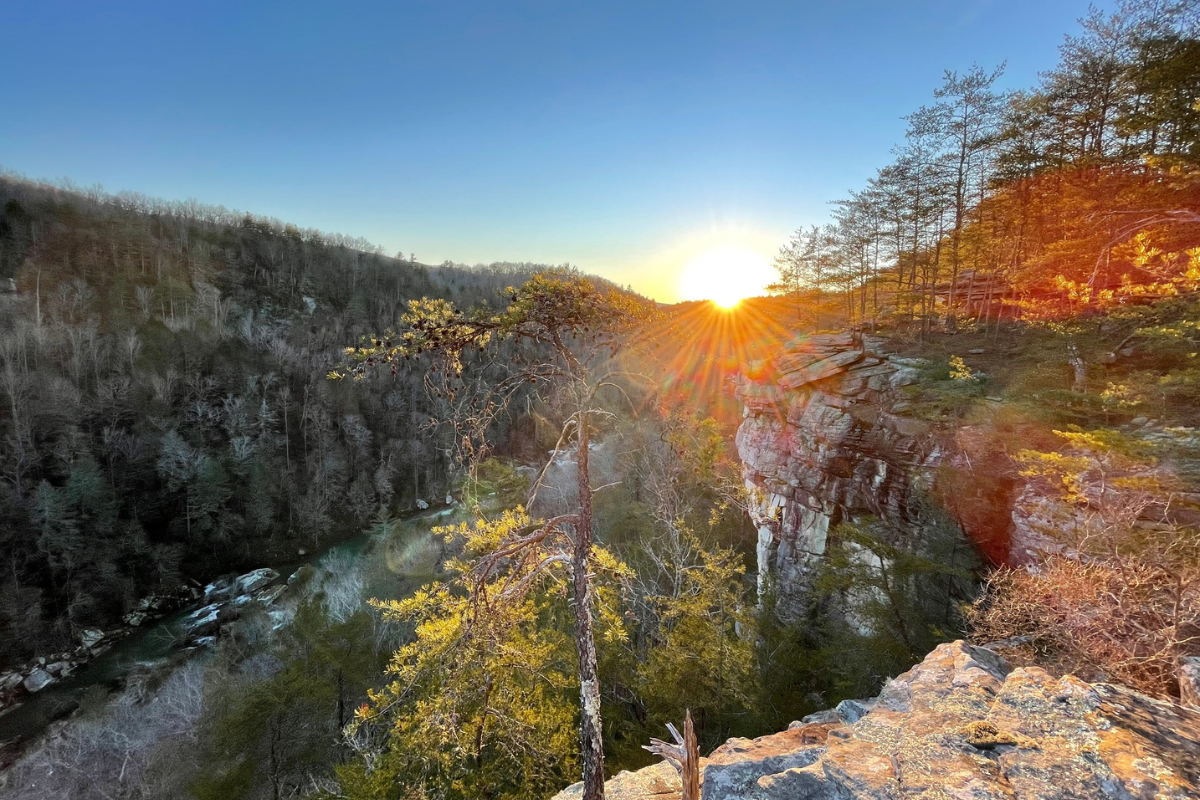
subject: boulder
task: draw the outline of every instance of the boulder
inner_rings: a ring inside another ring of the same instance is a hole
[[[223,578],[212,582],[204,587],[203,594],[203,598],[206,603],[210,603],[214,601],[227,598],[232,593],[232,581],[227,578]]]
[[[854,700],[848,699],[840,702],[835,709],[841,721],[848,724],[853,724],[867,714],[874,705],[874,700]]]
[[[279,573],[269,568],[260,568],[240,576],[233,582],[233,593],[239,595],[252,593],[272,582],[279,578]]]
[[[35,668],[23,681],[23,685],[26,690],[31,693],[37,693],[57,680],[49,672],[40,668]]]
[[[188,634],[194,637],[206,635],[216,631],[220,623],[219,619],[222,606],[218,603],[212,603],[188,614],[183,621],[183,627]]]
[[[427,510],[429,507],[429,503],[423,499],[417,499],[415,505],[420,510]]]
[[[127,613],[123,618],[123,621],[128,625],[132,627],[137,627],[143,624],[151,616],[145,611],[138,610]]]
[[[875,702],[849,701],[840,714],[864,714],[853,724],[806,725],[755,740],[733,739],[718,749],[703,763],[703,800],[883,800],[947,798],[1013,800],[1085,798],[1191,800],[1200,797],[1200,711],[1109,684],[1089,684],[1070,675],[1058,679],[1037,668],[1012,669],[994,652],[959,641],[939,646],[919,664],[887,684]],[[615,777],[621,782],[620,800],[667,797],[679,788],[672,769],[663,764]],[[578,784],[554,800],[580,797]]]
[[[814,713],[806,716],[800,721],[792,722],[789,726],[789,730],[800,728],[807,725],[828,723],[849,724],[856,722],[874,706],[875,699],[866,699],[858,700],[848,699],[842,701],[834,708]]]
[[[789,724],[789,730],[801,728],[807,725],[815,724],[838,723],[842,721],[836,709],[827,709],[807,715],[798,721],[794,721]]]
[[[605,783],[605,800],[678,800],[681,789],[681,782],[674,768],[664,762],[635,771],[622,771]],[[581,781],[571,786],[554,796],[553,800],[579,800],[583,795],[583,785]]]
[[[285,584],[278,585],[262,590],[255,595],[254,599],[264,605],[269,605],[275,602],[289,587]]]
[[[780,373],[777,383],[782,389],[789,390],[827,379],[845,371],[852,365],[864,359],[863,350],[850,350],[832,355],[825,358],[813,359],[793,356],[781,359],[777,366]]]
[[[88,629],[83,631],[80,635],[81,644],[89,650],[99,644],[105,637],[104,632],[96,629]]]
[[[13,691],[22,684],[24,677],[20,672],[11,672],[0,676],[0,693],[7,693]]]
[[[63,677],[71,673],[72,665],[69,661],[62,660],[48,664],[44,669],[52,675],[58,677]]]
[[[807,725],[755,739],[732,739],[716,749],[705,762],[702,777],[702,800],[735,800],[743,797],[762,777],[795,768],[806,767],[816,762],[825,750],[824,746],[830,725]]]

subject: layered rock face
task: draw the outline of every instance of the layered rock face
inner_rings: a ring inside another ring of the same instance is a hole
[[[738,395],[745,407],[745,417],[736,435],[737,448],[743,463],[743,478],[754,499],[751,515],[759,531],[758,555],[760,582],[769,574],[776,580],[779,613],[785,619],[799,614],[808,593],[813,561],[823,555],[831,526],[872,516],[899,530],[911,522],[913,494],[927,487],[942,453],[928,423],[899,415],[903,407],[900,389],[919,380],[914,362],[882,352],[882,340],[848,334],[801,336],[786,345],[780,356],[756,366],[739,381]]]
[[[1075,798],[1181,800],[1200,797],[1200,711],[1157,700],[1118,686],[1087,683],[1071,676],[1056,679],[1038,668],[1011,669],[995,652],[959,642],[939,646],[920,664],[889,683],[874,701],[851,703],[793,724],[788,731],[753,740],[731,739],[702,763],[702,800],[888,800],[904,798],[958,798],[1020,800]],[[668,800],[679,796],[679,780],[668,766],[661,764],[631,773],[621,773],[606,785],[609,800]],[[557,795],[554,800],[570,800],[582,794],[578,784]]]

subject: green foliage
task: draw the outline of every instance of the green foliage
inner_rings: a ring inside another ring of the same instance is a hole
[[[939,643],[953,637],[962,628],[959,606],[973,597],[973,580],[979,561],[956,525],[942,513],[929,507],[921,527],[921,537],[916,547],[902,547],[888,543],[883,532],[867,526],[844,523],[830,532],[830,544],[816,584],[818,593],[842,606],[849,622],[879,649],[897,654],[910,663],[920,658]]]
[[[889,532],[878,523],[842,524],[830,531],[826,554],[814,581],[816,597],[810,616],[795,624],[782,624],[775,615],[773,592],[767,595],[761,615],[757,662],[760,675],[758,709],[768,730],[777,729],[789,721],[832,706],[843,699],[875,696],[885,681],[907,669],[938,644],[960,636],[965,623],[961,609],[974,597],[978,557],[957,526],[928,502],[921,505],[918,540],[911,547],[888,543]]]
[[[646,710],[645,737],[680,719],[689,708],[702,720],[703,744],[711,750],[739,729],[746,729],[743,718],[752,713],[752,696],[755,679],[753,668],[755,613],[746,596],[745,569],[739,557],[731,551],[702,549],[698,541],[685,532],[692,554],[686,563],[665,565],[679,575],[679,582],[672,593],[645,598],[655,611],[654,630],[645,632],[647,648],[638,667],[639,688]]]
[[[949,369],[949,379],[953,381],[962,383],[977,382],[980,378],[971,371],[960,356],[951,356],[948,363]]]
[[[903,389],[908,408],[905,413],[911,416],[937,421],[966,418],[983,398],[989,385],[989,376],[971,371],[960,356],[951,356],[946,362],[928,361],[919,368],[921,379],[918,383]]]
[[[512,463],[498,458],[488,458],[475,465],[469,473],[460,478],[457,485],[464,504],[469,508],[478,510],[485,507],[493,510],[513,508],[524,503],[530,487],[528,478],[517,470]]]
[[[447,563],[448,580],[425,587],[407,599],[375,602],[386,618],[410,626],[413,638],[394,653],[387,669],[390,682],[370,695],[370,703],[358,709],[354,732],[360,739],[380,742],[369,759],[358,760],[339,771],[346,797],[400,797],[413,790],[428,798],[521,797],[540,792],[547,794],[569,782],[577,767],[576,718],[578,690],[567,610],[549,584],[556,570],[536,571],[538,560],[525,558],[482,574],[476,568],[480,558],[494,553],[512,538],[537,527],[522,510],[504,512],[495,519],[443,530],[443,534],[460,544],[464,556]],[[598,566],[619,567],[600,553]]]
[[[244,655],[237,639],[248,632],[246,623],[238,623],[244,633],[233,632],[233,639],[223,649],[224,659],[210,670],[204,714],[200,724],[201,763],[190,790],[198,800],[231,800],[294,794],[309,787],[313,777],[326,775],[347,753],[340,742],[342,728],[351,722],[354,707],[363,699],[386,659],[377,647],[371,618],[363,609],[340,621],[329,616],[320,593],[299,605],[293,623],[266,654],[250,642]]]
[[[645,305],[632,295],[569,270],[550,270],[534,274],[521,287],[504,289],[511,302],[498,313],[483,305],[464,312],[447,300],[426,297],[410,301],[408,310],[401,318],[402,330],[365,338],[361,346],[345,348],[348,364],[329,373],[330,379],[340,379],[349,375],[359,380],[368,374],[367,368],[389,365],[393,368],[424,354],[438,356],[433,368],[448,377],[461,378],[467,352],[509,341],[553,345],[561,351],[568,343],[587,340],[585,359],[622,347],[633,324],[646,315]],[[555,372],[543,370],[543,378],[554,378]]]

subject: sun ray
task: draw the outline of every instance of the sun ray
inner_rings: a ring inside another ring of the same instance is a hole
[[[794,331],[779,321],[777,302],[771,299],[750,299],[727,311],[709,302],[687,304],[666,314],[660,323],[647,333],[660,377],[661,401],[670,407],[701,412],[733,425],[740,416],[740,409],[728,384],[738,374],[750,374],[754,367],[794,335]]]

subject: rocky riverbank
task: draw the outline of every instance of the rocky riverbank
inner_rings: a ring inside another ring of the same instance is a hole
[[[107,630],[87,629],[79,634],[79,643],[75,648],[31,659],[13,670],[0,674],[0,713],[21,702],[24,698],[38,693],[60,680],[67,678],[93,660],[107,653],[112,647],[142,626],[166,616],[203,597],[203,590],[197,586],[183,586],[173,592],[152,595],[141,599],[134,610],[125,615],[122,625]]]
[[[223,626],[238,619],[251,602],[271,606],[287,588],[277,571],[269,568],[261,568],[239,576],[220,579],[205,586],[184,586],[175,591],[143,598],[124,618],[121,626],[107,630],[91,629],[81,631],[79,644],[73,649],[32,659],[14,670],[0,674],[0,743],[9,753],[13,741],[19,741],[30,734],[29,728],[62,717],[77,706],[74,696],[87,681],[94,663],[132,637],[166,621],[190,605],[200,603],[204,604],[171,623],[168,639],[173,650],[210,646],[215,643]],[[31,709],[21,707],[39,703],[54,707],[43,714],[29,713]],[[60,698],[53,697],[60,687],[70,696]],[[110,680],[106,671],[96,678],[102,682]]]

